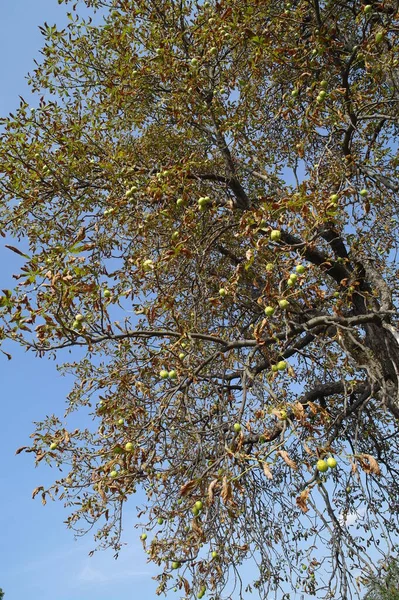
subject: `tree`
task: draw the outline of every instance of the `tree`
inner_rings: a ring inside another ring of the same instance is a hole
[[[39,355],[58,359],[62,371],[76,376],[65,416],[76,410],[92,415],[92,426],[74,429],[55,415],[37,423],[31,446],[20,448],[63,470],[50,490],[39,486],[32,495],[62,499],[72,510],[67,524],[79,533],[97,526],[97,543],[120,551],[124,504],[140,487],[148,498],[140,510],[143,547],[159,569],[159,594],[177,586],[186,597],[243,598],[242,563],[251,558],[260,572],[249,586],[263,597],[288,597],[291,589],[325,598],[361,595],[360,585],[373,575],[377,556],[386,560],[398,544],[398,420],[399,416],[398,239],[398,2],[393,0],[365,5],[357,0],[240,1],[86,0],[96,20],[80,18],[74,4],[65,31],[45,24],[43,58],[29,79],[40,100],[36,109],[22,99],[17,112],[2,120],[0,151],[2,232],[23,241],[6,245],[24,259],[13,290],[4,290],[1,299],[3,349],[11,339]]]
[[[368,587],[368,591],[363,600],[399,600],[399,570],[397,562],[395,560],[391,560],[389,564],[385,568],[385,572],[380,580],[373,580]]]

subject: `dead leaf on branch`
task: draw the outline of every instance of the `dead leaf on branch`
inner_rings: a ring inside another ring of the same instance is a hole
[[[218,479],[214,479],[210,484],[208,488],[208,501],[209,505],[211,505],[213,501],[214,497],[214,491],[216,487],[218,484]]]
[[[263,465],[263,471],[265,476],[270,480],[274,479],[273,478],[273,476],[269,466],[268,463],[264,462]]]
[[[281,450],[277,452],[283,459],[287,465],[291,468],[295,470],[297,470],[297,465],[289,456],[287,451]]]
[[[307,505],[307,501],[310,493],[310,489],[306,489],[301,492],[301,493],[296,499],[296,503],[299,508],[304,512],[308,512],[309,509]]]
[[[180,495],[183,496],[184,496],[190,493],[197,485],[197,480],[190,480],[190,481],[183,485],[180,489]]]
[[[377,461],[372,455],[366,454],[361,455],[357,456],[358,461],[361,467],[365,473],[379,475],[381,474],[381,471]]]
[[[232,500],[232,487],[226,476],[223,479],[222,489],[221,493],[221,497],[224,503],[226,504]]]

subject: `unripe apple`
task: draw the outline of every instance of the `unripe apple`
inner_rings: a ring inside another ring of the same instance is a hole
[[[172,240],[177,240],[179,237],[179,233],[180,232],[177,231],[173,232],[173,233],[171,237]]]
[[[281,238],[281,231],[277,230],[272,230],[270,234],[270,239],[273,241],[279,241]]]
[[[280,301],[279,299],[279,305],[281,309],[286,309],[289,305],[289,301],[285,299],[281,299]]]
[[[221,297],[225,297],[227,292],[226,292],[225,288],[220,288],[219,290],[219,294]]]
[[[268,263],[265,268],[267,272],[271,272],[272,271],[274,267],[273,263]]]
[[[161,517],[160,516],[157,520],[157,522],[160,526],[161,525],[164,523],[164,519]]]
[[[200,511],[195,505],[192,508],[192,512],[194,516],[198,516]]]
[[[375,36],[375,39],[376,43],[380,43],[384,38],[384,36],[383,32],[377,32]]]
[[[120,418],[118,421],[119,426],[120,425],[124,425],[124,418]]]
[[[192,58],[194,59],[191,59],[190,63],[192,67],[197,67],[199,64],[199,62],[197,58]]]
[[[271,316],[273,315],[275,311],[274,307],[270,306],[266,306],[264,311],[266,315],[267,316]]]
[[[183,198],[178,198],[176,202],[176,206],[179,207],[180,207],[184,206],[185,202],[184,202]]]
[[[179,359],[182,360],[185,358],[185,354],[184,353],[180,353],[179,355]]]
[[[364,13],[367,14],[371,13],[373,9],[372,5],[365,5],[363,9]]]
[[[277,364],[273,364],[271,367],[272,372],[276,372],[278,371],[278,367]]]
[[[297,275],[293,273],[294,274],[290,274],[289,279],[295,283],[297,281],[298,277]]]
[[[116,478],[118,476],[118,472],[116,470],[112,470],[110,473],[110,475],[112,478]]]
[[[198,510],[202,510],[203,506],[203,502],[199,500],[200,501],[196,501],[195,506]]]
[[[318,95],[318,97],[322,100],[324,100],[327,95],[327,92],[325,90],[321,90]]]
[[[337,466],[337,462],[335,458],[333,457],[328,457],[326,462],[329,468],[335,468]]]
[[[166,379],[170,376],[169,375],[168,371],[164,370],[161,370],[159,374],[159,375],[161,378],[162,379]]]
[[[277,364],[277,369],[281,371],[285,370],[287,368],[287,364],[286,361],[279,361]]]
[[[367,197],[368,193],[369,192],[365,189],[361,189],[363,190],[360,190],[359,194],[361,195],[359,196],[366,197]]]
[[[240,432],[242,428],[240,423],[235,423],[233,427],[234,431],[236,432]]]
[[[106,298],[110,298],[111,296],[111,291],[107,289],[105,289],[103,293],[104,297]]]
[[[176,561],[173,561],[172,564],[172,569],[179,569],[181,565],[180,562]]]
[[[324,460],[318,460],[316,464],[316,467],[319,472],[326,472],[328,469],[328,465],[326,461]]]
[[[320,88],[324,90],[328,87],[328,82],[326,80],[322,80],[319,85],[320,85]]]
[[[72,329],[81,329],[82,327],[82,322],[80,321],[75,321],[77,320],[73,321],[72,325]]]
[[[77,315],[76,313],[75,320],[79,322],[84,320],[84,316],[82,314],[78,313]]]
[[[148,259],[143,262],[143,268],[145,271],[149,271],[149,270],[153,269],[154,265],[153,266],[153,261],[149,259]]]
[[[52,444],[51,442],[50,449],[50,450],[54,450],[58,447],[57,443],[53,442]]]
[[[330,197],[330,201],[333,203],[336,203],[337,202],[339,198],[338,194],[332,194]]]
[[[168,377],[171,379],[175,379],[177,378],[177,374],[176,370],[171,370],[170,372],[169,370]]]
[[[211,555],[213,559],[217,559],[219,557],[218,552],[214,551],[212,551]]]
[[[141,540],[145,541],[147,539],[147,535],[148,534],[144,533],[140,535],[141,539]]]
[[[303,274],[307,268],[303,265],[300,264],[296,266],[296,272],[300,274]]]
[[[129,452],[133,451],[134,448],[133,443],[129,442],[125,444],[125,450]]]
[[[294,99],[295,98],[297,97],[299,93],[298,89],[294,89],[291,93],[291,95]]]
[[[209,50],[209,54],[213,56],[215,56],[218,52],[218,51],[217,47],[211,47]]]

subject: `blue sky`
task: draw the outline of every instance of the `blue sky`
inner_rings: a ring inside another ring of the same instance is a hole
[[[112,551],[96,553],[92,559],[87,556],[95,544],[90,536],[76,540],[63,523],[66,515],[61,503],[51,503],[43,507],[39,499],[31,500],[31,493],[36,486],[53,480],[55,473],[46,466],[34,469],[32,455],[14,455],[18,447],[29,443],[29,435],[33,430],[32,422],[52,413],[63,414],[64,400],[71,383],[57,373],[54,362],[45,359],[39,360],[15,347],[7,346],[14,356],[11,361],[0,355],[0,369],[2,389],[2,415],[0,421],[0,586],[5,592],[5,600],[25,600],[29,598],[44,600],[119,600],[139,597],[143,599],[155,598],[156,583],[151,579],[156,569],[146,563],[146,556],[139,541],[139,532],[134,529],[135,517],[134,504],[126,515],[125,541],[129,543],[118,561],[114,560]],[[0,78],[2,83],[0,97],[0,115],[5,116],[19,105],[19,94],[29,100],[29,96],[25,76],[34,66],[33,60],[38,57],[42,42],[38,28],[43,22],[63,24],[67,7],[58,5],[57,0],[5,0],[2,4],[0,26]],[[18,271],[19,259],[4,248],[4,241],[0,241],[0,289],[12,286],[12,274]]]

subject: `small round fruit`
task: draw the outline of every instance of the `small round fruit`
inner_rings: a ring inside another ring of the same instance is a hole
[[[339,198],[338,194],[332,194],[330,197],[330,201],[333,203],[336,203],[337,202]]]
[[[105,289],[103,293],[104,297],[106,298],[110,298],[111,296],[111,291],[109,289]]]
[[[134,447],[132,443],[130,442],[128,442],[127,444],[126,442],[125,449],[128,453],[129,452],[133,451]]]
[[[203,502],[199,500],[195,502],[195,506],[198,510],[202,510],[203,506]]]
[[[272,372],[277,372],[278,370],[278,368],[276,364],[273,364],[271,367]]]
[[[75,321],[76,321],[80,322],[84,320],[84,316],[80,313],[77,313],[75,317]]]
[[[184,206],[184,202],[183,198],[178,198],[176,202],[176,206],[179,207],[180,207]]]
[[[272,271],[274,267],[273,263],[270,263],[266,264],[265,270],[268,272],[271,272]]]
[[[328,457],[326,462],[329,468],[335,468],[337,466],[337,462],[335,458],[333,457]]]
[[[226,292],[225,288],[220,288],[219,290],[219,294],[221,297],[225,297],[226,296]]]
[[[319,93],[318,97],[322,100],[324,100],[327,95],[327,92],[325,90],[321,90]]]
[[[285,299],[281,299],[280,301],[279,299],[279,305],[281,309],[286,309],[289,305],[289,301]]]
[[[177,240],[179,237],[179,233],[180,232],[177,231],[173,232],[173,233],[171,237],[172,240]]]
[[[281,238],[281,231],[277,230],[272,230],[270,234],[270,239],[273,241],[279,241]]]
[[[292,273],[291,275],[290,273],[289,280],[291,280],[294,284],[297,281],[298,277],[296,274]]]
[[[373,9],[372,5],[365,5],[363,9],[363,11],[366,15],[367,14],[371,13]]]
[[[340,295],[341,294],[337,291],[336,290],[333,294],[333,297],[338,298]]]
[[[121,417],[118,421],[118,425],[124,425],[124,419],[122,418]]]
[[[320,83],[320,88],[324,90],[328,87],[328,82],[326,80],[322,80]]]
[[[197,58],[192,58],[190,62],[191,66],[196,67],[198,66],[199,62]]]
[[[182,360],[185,358],[185,354],[183,353],[179,353],[179,359]]]
[[[116,478],[118,476],[118,472],[116,470],[112,470],[110,473],[110,475],[112,478]]]
[[[51,442],[50,449],[50,450],[54,450],[58,447],[57,443],[53,442],[52,444]]]
[[[198,516],[200,512],[200,510],[194,505],[192,508],[192,512],[194,516]]]
[[[159,374],[159,375],[161,378],[162,379],[166,379],[170,376],[169,375],[168,371],[164,370],[161,370]]]
[[[294,99],[295,98],[297,97],[299,93],[298,89],[294,89],[291,93],[291,95]]]
[[[177,561],[173,561],[172,564],[172,569],[174,569],[175,570],[180,568],[181,564],[181,563]]]
[[[236,432],[240,432],[242,428],[240,423],[235,423],[233,427],[234,431]]]
[[[361,197],[367,197],[368,193],[369,192],[365,189],[361,189],[359,193]]]
[[[318,460],[316,464],[316,467],[319,472],[326,472],[328,469],[328,465],[326,461],[324,460]]]
[[[168,377],[171,379],[175,379],[177,378],[177,374],[176,370],[171,370],[170,372],[169,370]]]
[[[157,520],[157,522],[160,526],[161,525],[164,523],[164,519],[161,517],[160,516]]]
[[[213,559],[217,559],[219,556],[218,552],[216,551],[212,551],[211,555]]]
[[[296,266],[296,272],[300,274],[303,274],[307,268],[303,265],[300,264]]]
[[[375,36],[375,39],[376,43],[380,43],[384,38],[384,34],[381,32],[377,32]]]
[[[275,311],[274,307],[270,306],[267,306],[264,311],[266,315],[267,316],[271,316],[273,315]]]
[[[280,371],[282,371],[286,369],[287,367],[287,365],[286,361],[279,361],[277,364],[277,369]]]
[[[144,533],[140,535],[141,539],[141,540],[145,541],[147,539],[147,535],[148,534]]]

